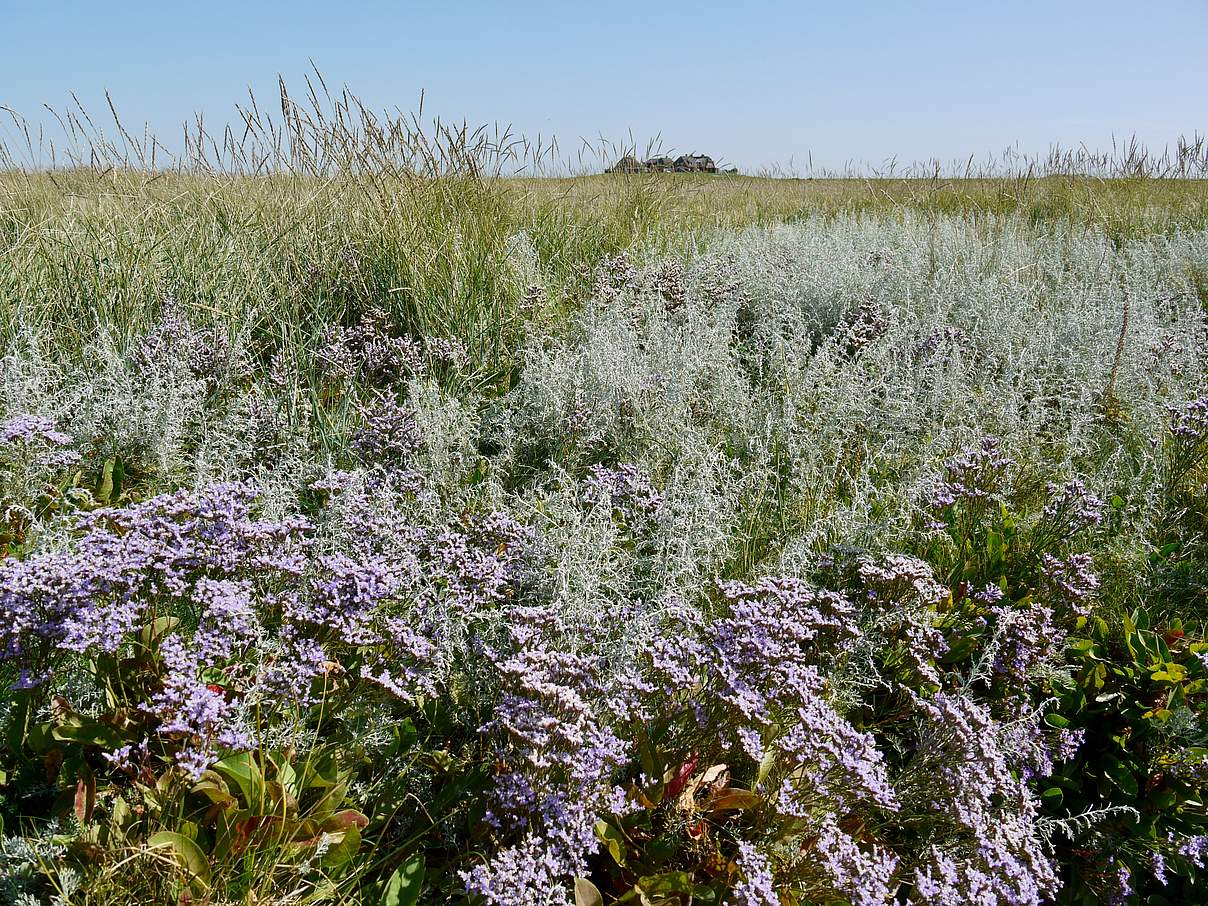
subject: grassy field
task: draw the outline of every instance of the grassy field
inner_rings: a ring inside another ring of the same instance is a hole
[[[79,170],[0,175],[0,224],[4,268],[0,278],[6,332],[19,325],[53,330],[68,347],[100,329],[145,327],[168,294],[237,330],[272,336],[286,324],[314,331],[364,305],[384,306],[411,331],[458,334],[489,358],[504,354],[499,322],[507,327],[526,288],[508,262],[518,236],[531,246],[542,281],[559,303],[580,298],[597,263],[624,250],[638,257],[690,254],[724,231],[846,214],[862,217],[961,216],[975,223],[1011,218],[1029,228],[1044,229],[1073,224],[1094,227],[1116,242],[1202,228],[1208,218],[1208,183],[1202,180],[1100,179],[1069,177],[957,180],[802,180],[674,175],[561,179],[382,178],[232,177]]]
[[[439,153],[413,137],[352,142],[350,129],[327,127],[327,142],[267,176],[244,151],[226,172],[107,166],[0,173],[0,675],[10,692],[0,712],[0,899],[18,904],[690,904],[1198,903],[1208,849],[1208,180],[1068,174],[966,179],[784,179],[674,175],[517,178],[463,137]]]

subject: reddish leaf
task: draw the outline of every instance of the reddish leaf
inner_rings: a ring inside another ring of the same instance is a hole
[[[324,830],[331,831],[346,830],[353,826],[363,829],[369,824],[369,819],[364,814],[352,809],[348,809],[335,813],[322,822]]]
[[[762,800],[756,793],[739,788],[730,788],[721,790],[709,804],[708,809],[714,812],[735,810],[734,811],[750,809],[758,806]]]
[[[677,797],[696,768],[700,757],[699,753],[694,752],[689,759],[678,768],[666,786],[665,797],[669,799]]]
[[[96,801],[96,787],[95,778],[90,771],[86,771],[78,781],[74,799],[74,811],[81,823],[86,823],[91,820]]]

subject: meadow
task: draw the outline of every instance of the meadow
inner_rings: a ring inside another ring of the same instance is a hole
[[[797,179],[684,175],[508,177],[500,146],[448,129],[429,142],[402,125],[337,119],[257,132],[259,145],[197,145],[187,165],[158,168],[104,143],[65,166],[0,172],[0,615],[0,898],[16,904],[743,904],[1180,904],[1204,902],[1208,846],[1208,179],[1174,177],[1135,155],[1104,175],[1090,158],[988,175]]]

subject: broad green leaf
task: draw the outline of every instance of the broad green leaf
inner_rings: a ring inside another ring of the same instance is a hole
[[[422,887],[425,871],[425,856],[418,853],[394,871],[386,883],[381,906],[413,906],[417,903]]]
[[[169,831],[161,831],[149,838],[148,845],[154,848],[163,848],[170,849],[178,863],[190,876],[190,881],[208,889],[210,878],[210,867],[205,855],[196,842],[181,834]]]
[[[694,887],[688,874],[683,871],[673,871],[651,876],[640,877],[638,884],[643,893],[656,895],[678,893],[691,893]]]
[[[121,732],[108,725],[93,722],[76,725],[66,724],[54,727],[51,733],[52,737],[57,740],[74,742],[85,745],[93,745],[106,750],[110,750],[118,748],[124,744],[125,739]]]
[[[263,804],[265,796],[264,778],[252,754],[246,752],[229,756],[215,763],[212,769],[238,787],[248,807],[258,808]]]
[[[323,856],[323,864],[335,868],[342,866],[351,860],[359,850],[361,841],[360,828],[354,824],[341,833],[333,834],[332,838],[334,842]]]
[[[578,876],[575,880],[574,890],[575,898],[575,906],[603,906],[603,897],[598,888],[589,880]]]
[[[595,832],[597,836],[605,845],[618,866],[624,867],[626,863],[626,841],[622,832],[604,820],[599,820],[595,826]]]
[[[1105,762],[1105,774],[1126,794],[1134,797],[1138,794],[1139,786],[1136,778],[1127,764],[1115,758],[1108,758]]]

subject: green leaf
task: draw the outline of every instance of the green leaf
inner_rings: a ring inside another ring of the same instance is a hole
[[[165,636],[181,623],[180,618],[173,616],[162,616],[153,620],[141,629],[139,635],[139,641],[146,647],[150,648],[152,644]]]
[[[243,796],[246,805],[251,808],[257,808],[263,803],[265,795],[264,778],[252,754],[244,752],[227,757],[214,764],[213,769],[223,777],[237,786]]]
[[[756,786],[763,784],[767,779],[772,770],[775,765],[777,750],[770,745],[765,752],[759,766],[756,782]]]
[[[1050,807],[1056,807],[1062,804],[1064,796],[1063,792],[1060,788],[1052,787],[1043,792],[1040,797],[1043,804]]]
[[[171,850],[178,863],[190,876],[191,883],[208,889],[210,878],[210,867],[205,855],[196,842],[181,834],[169,831],[161,831],[149,838],[148,845],[154,848],[166,848]]]
[[[575,897],[575,906],[603,906],[603,898],[601,892],[589,879],[579,877],[575,879],[574,891]]]
[[[410,751],[415,745],[418,740],[419,734],[412,720],[408,717],[394,727],[394,741],[392,747],[395,754],[401,754]]]
[[[673,871],[652,876],[640,877],[638,885],[644,893],[656,895],[678,893],[692,893],[694,888],[688,873],[681,871]]]
[[[621,831],[604,820],[599,820],[595,826],[595,832],[597,836],[605,845],[613,859],[618,866],[624,867],[626,863],[626,840]]]
[[[1135,776],[1129,766],[1116,758],[1107,758],[1105,762],[1105,774],[1127,795],[1135,797],[1139,791],[1139,785]]]
[[[425,871],[425,856],[418,853],[394,871],[386,883],[381,906],[416,906],[422,887]]]
[[[336,868],[344,865],[354,858],[360,847],[361,839],[360,830],[358,826],[354,824],[341,834],[331,835],[335,841],[324,855],[322,860],[324,865]]]
[[[51,736],[56,740],[74,742],[85,745],[93,745],[106,750],[118,749],[124,742],[124,736],[116,728],[103,724],[91,722],[78,725],[67,724],[55,727],[51,732]]]

